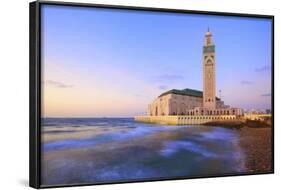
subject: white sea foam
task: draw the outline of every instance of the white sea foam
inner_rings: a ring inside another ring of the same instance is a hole
[[[186,141],[173,141],[165,144],[163,149],[160,150],[160,153],[162,156],[169,157],[182,150],[188,151],[189,152],[194,153],[210,158],[215,158],[219,156],[210,151],[198,144],[192,142]]]

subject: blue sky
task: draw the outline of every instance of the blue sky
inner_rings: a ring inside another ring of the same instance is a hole
[[[44,112],[46,116],[132,116],[146,111],[147,105],[161,93],[174,88],[178,89],[189,88],[202,90],[202,50],[204,35],[208,27],[212,33],[214,42],[216,46],[216,55],[217,97],[221,89],[222,98],[229,106],[249,109],[254,108],[263,109],[270,108],[271,76],[271,21],[266,19],[199,15],[121,10],[115,10],[79,7],[66,7],[51,5],[44,5],[42,16],[43,65],[44,99]]]

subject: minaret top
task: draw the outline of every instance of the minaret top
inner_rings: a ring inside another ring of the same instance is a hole
[[[209,26],[205,35],[206,36],[212,36],[211,31],[210,33]]]
[[[208,26],[207,32],[205,34],[205,41],[204,46],[212,46],[213,45],[212,38],[212,32],[211,34],[210,30]]]

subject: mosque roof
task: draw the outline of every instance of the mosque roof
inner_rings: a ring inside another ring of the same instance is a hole
[[[201,91],[187,88],[186,89],[180,90],[176,89],[172,89],[163,93],[158,97],[160,97],[164,96],[168,94],[174,94],[187,96],[200,97],[202,98],[203,96],[203,92]],[[217,100],[221,100],[217,97],[216,98]]]

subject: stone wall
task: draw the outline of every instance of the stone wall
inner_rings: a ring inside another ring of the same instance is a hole
[[[134,119],[139,122],[154,123],[162,124],[177,125],[185,125],[190,124],[188,125],[197,124],[202,124],[213,121],[218,121],[233,120],[237,119],[237,116],[235,115],[227,115],[207,116],[208,115],[200,116],[189,116],[185,115],[183,116],[135,116]]]

